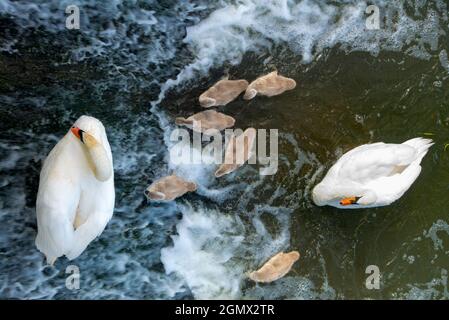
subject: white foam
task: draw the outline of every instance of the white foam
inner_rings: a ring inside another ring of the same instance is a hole
[[[240,293],[240,281],[243,275],[243,268],[232,260],[243,240],[242,230],[235,219],[216,210],[197,209],[187,206],[182,208],[183,218],[176,228],[178,235],[172,236],[173,246],[161,250],[161,259],[167,274],[174,273],[178,274],[189,289],[197,299],[228,299],[237,298]]]
[[[449,73],[449,61],[447,53],[448,52],[444,49],[440,51],[439,55],[439,59],[442,67]]]
[[[401,295],[401,298],[412,300],[420,300],[443,299],[449,299],[448,278],[448,273],[446,269],[441,269],[441,273],[440,277],[436,277],[426,283],[420,284],[415,284],[409,285],[409,291]]]
[[[176,161],[169,156],[168,168],[178,175],[188,180],[197,182],[200,185],[205,187],[211,184],[215,178],[213,173],[216,166],[213,162],[213,158],[209,155],[203,153],[201,148],[199,148],[191,143],[190,138],[189,141],[183,141],[175,142],[171,141],[167,144],[171,154],[178,154],[182,156],[176,157]]]
[[[434,245],[435,250],[444,250],[443,242],[441,238],[438,237],[438,232],[446,232],[448,236],[449,234],[449,226],[447,222],[443,220],[440,219],[438,220],[432,224],[431,228],[424,234],[425,236],[426,237],[431,239]]]

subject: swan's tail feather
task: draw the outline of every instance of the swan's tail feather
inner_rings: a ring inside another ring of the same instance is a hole
[[[35,244],[39,251],[43,253],[45,255],[46,259],[46,263],[51,266],[53,266],[58,257],[62,256],[64,254],[64,250],[61,248],[56,247],[48,236],[44,236],[43,237],[42,232],[39,232],[36,238],[35,243]]]
[[[431,146],[434,145],[433,140],[419,137],[418,138],[414,138],[402,143],[413,147],[418,150],[418,155],[417,160],[420,162],[426,154]]]

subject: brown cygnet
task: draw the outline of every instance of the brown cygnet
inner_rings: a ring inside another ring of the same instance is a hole
[[[235,119],[232,117],[216,111],[214,110],[208,110],[201,112],[197,113],[187,118],[179,117],[174,120],[177,125],[183,125],[189,127],[195,131],[204,133],[207,130],[211,129],[215,129],[219,131],[232,127],[235,123]]]
[[[236,98],[248,87],[248,81],[244,80],[233,80],[223,79],[214,84],[214,85],[202,94],[200,95],[199,100],[201,107],[208,108],[214,106],[223,106],[234,100]]]
[[[243,98],[246,100],[250,100],[254,98],[257,94],[266,96],[270,97],[273,96],[278,95],[288,90],[292,90],[296,87],[296,83],[293,79],[285,77],[278,75],[277,70],[266,75],[260,77],[253,81],[247,88],[245,94]]]
[[[224,163],[220,165],[220,166],[215,173],[215,177],[220,177],[224,175],[228,174],[234,171],[241,166],[253,155],[256,136],[256,129],[252,128],[247,128],[243,133],[238,136],[233,135],[230,139],[226,147]]]
[[[274,281],[279,279],[286,275],[291,269],[294,263],[299,259],[300,255],[296,250],[291,252],[287,253],[280,252],[271,258],[259,269],[250,273],[249,278],[257,282],[262,282],[266,283]]]
[[[151,200],[166,201],[170,201],[182,196],[183,195],[188,192],[192,192],[196,190],[197,186],[195,183],[187,181],[175,175],[171,175],[162,178],[156,181],[149,186],[145,191],[146,196]]]

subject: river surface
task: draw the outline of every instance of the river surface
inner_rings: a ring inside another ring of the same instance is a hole
[[[188,1],[179,0],[79,1],[0,1],[0,298],[43,299],[209,299],[220,298],[253,299],[448,299],[449,239],[449,149],[444,147],[449,143],[449,27],[447,1],[369,1],[380,9],[380,30],[366,30],[366,1],[258,0]],[[114,216],[103,233],[77,260],[58,259],[54,267],[48,266],[34,244],[36,233],[35,203],[42,160],[78,117],[84,114],[95,116],[105,125],[114,158],[116,201]],[[279,129],[279,169],[275,175],[261,176],[257,165],[247,165],[232,174],[216,180],[213,165],[179,165],[172,162],[168,150],[174,143],[168,138],[174,127],[174,118],[199,112],[198,95],[224,76],[251,80],[274,70],[297,81],[296,89],[274,98],[258,97],[248,102],[240,98],[219,110],[236,118],[236,128]],[[310,198],[312,188],[343,153],[359,145],[379,141],[399,143],[420,135],[436,141],[422,162],[422,173],[403,198],[387,207],[362,210],[340,210],[329,207],[315,207]],[[152,181],[172,172],[198,183],[198,191],[168,203],[147,202],[143,192]],[[256,285],[245,277],[278,251],[298,250],[302,256],[287,276],[270,284]],[[80,7],[80,30],[65,29],[65,8],[73,3]],[[381,289],[367,290],[365,268],[375,264],[381,273]],[[67,266],[74,264],[80,268],[80,289],[72,291],[65,287]]]

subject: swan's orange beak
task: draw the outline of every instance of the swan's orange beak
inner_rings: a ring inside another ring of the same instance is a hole
[[[72,126],[74,127],[71,128],[71,132],[79,139],[81,140],[79,141],[83,141],[82,135],[83,131],[80,128]]]
[[[345,206],[354,204],[358,201],[357,197],[347,197],[349,198],[345,198],[340,201],[340,205]]]

